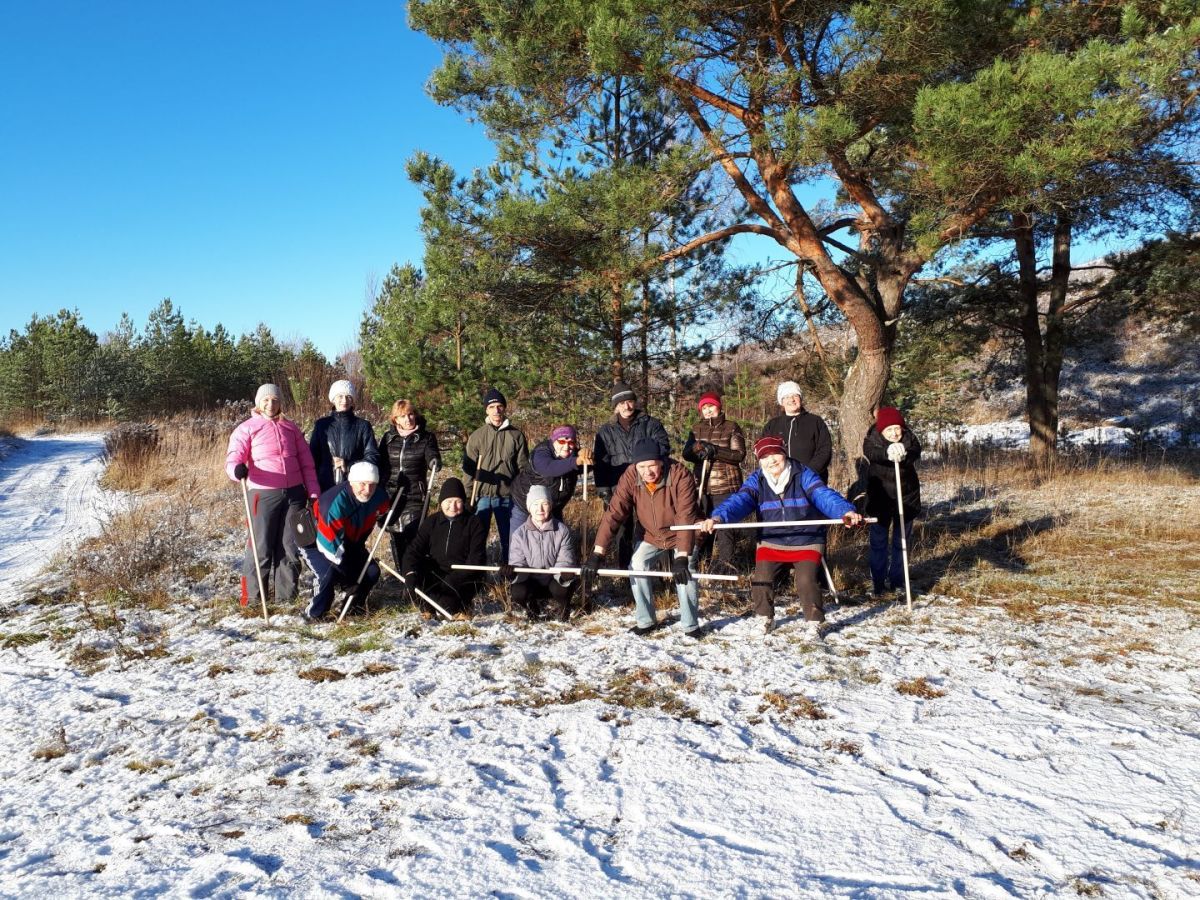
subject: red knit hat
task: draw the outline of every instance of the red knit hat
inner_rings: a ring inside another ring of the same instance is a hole
[[[882,433],[888,426],[897,425],[904,427],[905,422],[903,417],[899,410],[893,407],[880,407],[877,412],[876,419],[876,427],[878,431]]]
[[[759,439],[754,446],[755,457],[760,460],[767,456],[775,454],[786,455],[786,452],[783,440],[777,436],[766,436]]]
[[[711,403],[720,409],[722,405],[721,398],[714,392],[710,391],[703,394],[699,399],[697,405],[698,410],[702,409],[704,405]]]

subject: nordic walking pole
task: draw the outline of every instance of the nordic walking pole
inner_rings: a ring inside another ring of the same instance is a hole
[[[385,534],[394,514],[401,504],[397,503],[391,506],[385,519],[369,551],[367,559],[356,581],[356,587],[361,584],[380,542]],[[347,613],[353,601],[354,592],[350,592],[335,624],[340,624]]]
[[[701,474],[697,484],[697,504],[702,506],[703,502],[704,487],[710,467],[710,460],[706,457],[702,463]]]
[[[911,612],[912,602],[908,557],[908,553],[903,504],[903,498],[899,460],[894,460],[899,520],[905,587],[907,609]]]
[[[579,550],[581,558],[588,545],[588,539],[590,511],[588,500],[588,473],[589,465],[585,462],[583,466],[583,512],[582,539]],[[586,614],[591,612],[590,595],[590,585],[587,584],[587,580],[581,578],[581,603],[582,611]]]
[[[599,569],[597,575],[613,577],[674,578],[673,573],[669,571],[653,570]],[[560,567],[545,569],[533,569],[515,566],[514,571],[519,573],[524,571],[545,574],[581,574],[581,567]],[[698,581],[736,581],[740,576],[702,573],[690,573],[691,578]],[[452,564],[451,569],[495,572],[499,570],[499,566]]]
[[[713,525],[713,529],[748,529],[827,525],[845,525],[844,521],[840,519],[815,519],[812,520],[778,521],[772,522],[744,522],[728,523],[718,522]],[[702,529],[700,523],[686,525],[670,525],[670,531],[697,531]],[[879,519],[872,517],[863,517],[862,522],[866,524],[875,524]]]
[[[835,602],[840,602],[839,594],[835,584],[832,578],[831,572],[827,564],[824,554],[822,554],[821,559],[822,565],[826,579]]]
[[[269,623],[269,617],[260,561],[257,552],[256,540],[253,531],[253,525],[247,483],[247,479],[241,479],[242,490],[247,520],[247,526],[252,553],[254,560],[264,620]]]
[[[416,526],[419,528],[427,514],[428,504],[432,494],[432,489],[440,468],[436,466],[431,469],[427,482],[427,488],[419,518]]]
[[[427,594],[414,585],[409,585],[406,579],[380,559],[379,564],[383,570],[397,579],[402,584],[408,587],[412,590],[422,599],[443,615],[448,620],[454,619],[451,615]]]

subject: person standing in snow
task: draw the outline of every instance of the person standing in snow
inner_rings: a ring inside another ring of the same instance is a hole
[[[712,534],[714,524],[738,522],[756,511],[762,522],[802,521],[817,518],[840,518],[847,527],[862,525],[862,517],[848,500],[824,483],[811,469],[787,457],[783,441],[778,436],[765,436],[755,443],[754,452],[760,468],[750,475],[737,492],[721,503],[701,525],[701,530]],[[811,629],[817,634],[826,617],[815,577],[825,550],[826,526],[799,525],[794,528],[780,527],[761,530],[756,551],[756,563],[751,585],[751,595],[755,614],[761,617],[763,634],[774,630],[774,584],[776,576],[784,567],[792,567],[795,586]]]
[[[420,588],[456,619],[465,620],[469,617],[472,602],[481,587],[480,573],[452,569],[453,564],[486,565],[485,547],[486,535],[484,526],[478,518],[465,512],[467,499],[464,484],[459,478],[451,477],[446,480],[440,492],[438,511],[424,520],[405,552],[403,570],[405,582],[410,586]],[[424,619],[432,618],[435,612],[418,598],[414,600]]]
[[[276,384],[263,384],[256,392],[254,408],[249,419],[237,426],[229,440],[225,469],[231,480],[247,482],[251,513],[250,523],[266,590],[274,590],[276,602],[292,602],[298,596],[299,552],[287,522],[306,507],[309,500],[317,497],[319,490],[313,459],[299,427],[282,416],[282,395]],[[241,601],[243,605],[259,599],[254,554],[248,541],[241,582]]]
[[[535,621],[544,617],[543,601],[552,601],[552,614],[560,621],[568,621],[571,610],[571,598],[580,581],[574,574],[552,574],[514,573],[513,567],[545,568],[578,567],[578,556],[570,530],[560,518],[554,516],[550,491],[544,485],[536,484],[529,488],[526,500],[529,517],[513,531],[508,564],[501,567],[499,579],[510,584],[512,601],[526,610],[530,620]]]
[[[345,481],[324,491],[314,505],[315,543],[302,549],[303,558],[315,577],[313,596],[305,612],[305,619],[318,621],[328,612],[337,588],[343,588],[352,595],[352,606],[365,609],[367,595],[380,578],[380,568],[373,560],[367,565],[369,553],[367,541],[378,521],[383,521],[390,507],[387,491],[380,483],[378,467],[361,460],[350,467]]]
[[[692,525],[698,520],[696,481],[683,464],[666,456],[657,441],[644,437],[634,446],[629,466],[619,480],[599,526],[593,551],[582,567],[582,577],[589,580],[597,577],[606,548],[628,518],[635,518],[644,530],[644,538],[635,548],[629,569],[648,571],[665,555],[671,555],[673,577],[678,596],[681,627],[688,638],[699,639],[705,634],[698,620],[698,590],[689,565],[696,531],[671,531],[671,525]],[[658,627],[653,597],[653,583],[650,578],[630,577],[635,603],[636,624],[631,631],[644,636]]]
[[[577,450],[577,431],[572,425],[560,425],[552,430],[549,437],[535,446],[529,460],[512,484],[512,508],[511,531],[515,532],[528,517],[527,494],[533,486],[545,486],[550,497],[553,517],[562,520],[566,504],[573,496],[584,465],[591,465],[593,460],[592,452],[586,448]]]
[[[345,480],[349,468],[358,461],[366,461],[378,467],[379,457],[375,436],[370,422],[354,414],[356,394],[353,384],[348,380],[334,381],[329,390],[328,397],[333,409],[331,414],[317,420],[308,443],[317,469],[318,481],[323,492]]]
[[[868,463],[866,512],[868,516],[877,518],[878,522],[870,525],[869,536],[870,541],[869,562],[875,596],[886,595],[889,580],[891,591],[901,591],[905,588],[899,510],[902,501],[904,524],[904,546],[911,547],[913,520],[922,513],[919,478],[915,465],[922,452],[921,444],[913,432],[907,428],[902,414],[895,407],[882,407],[877,411],[875,424],[864,437],[863,454]],[[899,463],[902,499],[898,501],[895,473],[896,462]],[[891,539],[889,561],[889,530]]]
[[[380,470],[381,480],[397,510],[389,527],[392,556],[397,569],[401,569],[405,547],[415,534],[422,514],[428,503],[427,489],[430,475],[441,467],[441,458],[436,436],[427,431],[415,406],[409,400],[398,400],[393,404],[390,427],[380,442]]]
[[[740,465],[746,454],[745,437],[739,424],[726,418],[719,395],[710,391],[700,397],[697,406],[701,416],[689,435],[682,452],[683,459],[692,462],[701,494],[700,515],[705,516],[739,488],[742,482]],[[697,567],[711,556],[715,542],[718,552],[718,571],[727,574],[737,574],[735,555],[736,537],[732,531],[723,530],[715,535],[705,535],[697,541],[694,563]]]
[[[821,417],[804,410],[801,388],[795,381],[785,381],[777,386],[777,401],[784,413],[771,419],[763,426],[762,436],[777,436],[783,441],[787,458],[793,460],[815,472],[822,481],[827,483],[829,467],[832,459],[832,439],[827,425]]]
[[[637,408],[637,397],[627,383],[619,381],[614,384],[611,402],[614,413],[612,420],[601,426],[597,433],[594,452],[595,468],[595,482],[598,495],[607,507],[621,478],[633,462],[634,445],[644,440],[651,440],[657,445],[660,459],[666,459],[670,453],[670,441],[662,422]],[[620,568],[628,568],[633,555],[636,521],[631,517],[622,525],[618,541],[618,563]]]
[[[482,525],[485,540],[494,516],[500,543],[500,563],[506,562],[508,557],[512,507],[511,484],[529,460],[526,436],[513,426],[506,415],[507,401],[501,392],[493,387],[484,395],[485,423],[470,435],[465,446],[463,461],[464,486],[474,506],[474,513]]]

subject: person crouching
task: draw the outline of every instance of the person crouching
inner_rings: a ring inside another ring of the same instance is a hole
[[[380,577],[380,567],[373,561],[368,565],[367,541],[377,522],[385,517],[390,505],[386,490],[380,483],[378,468],[372,463],[358,462],[349,467],[347,481],[325,490],[314,503],[315,543],[302,549],[302,556],[316,580],[312,599],[305,613],[306,619],[319,620],[328,612],[337,587],[345,588],[351,595],[353,605],[365,608],[366,598]]]
[[[485,545],[486,527],[477,516],[464,514],[466,503],[466,490],[460,478],[452,477],[446,480],[439,493],[439,510],[423,522],[404,553],[404,580],[410,586],[420,588],[450,615],[457,619],[467,619],[473,600],[481,585],[480,573],[452,569],[453,564],[482,565],[486,564]],[[433,609],[418,598],[414,602],[425,619],[433,618]]]
[[[512,534],[509,551],[509,564],[501,566],[500,579],[511,583],[510,591],[513,602],[526,609],[530,621],[544,618],[543,601],[552,600],[554,616],[565,623],[570,617],[572,596],[579,581],[573,574],[553,574],[515,573],[513,567],[546,568],[573,567],[578,566],[578,557],[570,529],[559,519],[554,517],[549,488],[536,484],[529,488],[525,503],[529,516]]]

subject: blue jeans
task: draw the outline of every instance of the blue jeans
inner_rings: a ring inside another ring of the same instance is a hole
[[[486,496],[478,498],[475,513],[476,517],[480,519],[484,529],[485,541],[489,531],[491,518],[495,517],[501,550],[500,563],[506,563],[508,559],[509,541],[513,503],[510,497],[490,497]]]
[[[879,591],[885,590],[885,581],[889,580],[893,589],[904,589],[903,557],[901,542],[901,533],[897,516],[893,516],[888,519],[869,526],[869,562],[874,590]],[[905,542],[911,547],[913,522],[906,518],[904,529]],[[889,529],[891,533],[890,548],[891,552],[889,561]]]
[[[630,581],[635,602],[635,615],[638,626],[645,627],[652,625],[656,620],[656,613],[653,601],[653,587],[658,578],[631,577]],[[698,584],[693,577],[686,586],[676,586],[679,604],[680,623],[684,630],[689,630],[698,626]],[[658,548],[643,540],[634,551],[630,566],[631,571],[650,571],[665,553],[674,558],[674,550]]]

